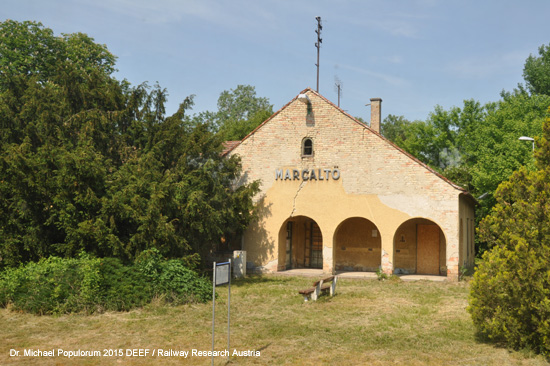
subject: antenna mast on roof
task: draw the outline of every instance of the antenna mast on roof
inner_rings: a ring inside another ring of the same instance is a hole
[[[321,23],[321,18],[319,15],[316,19],[318,23],[318,26],[316,31],[317,35],[317,43],[316,41],[315,46],[317,49],[317,64],[316,62],[317,70],[317,87],[316,91],[319,92],[319,68],[320,48],[322,42],[321,35],[322,26]]]
[[[340,107],[340,100],[342,89],[342,83],[340,79],[336,76],[335,77],[335,88],[337,92],[338,96],[338,107]]]

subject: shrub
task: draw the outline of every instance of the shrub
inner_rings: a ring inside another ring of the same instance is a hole
[[[502,342],[515,349],[528,348],[548,356],[550,351],[550,248],[546,245],[530,246],[525,240],[519,239],[514,248],[496,247],[484,253],[483,260],[475,274],[471,286],[468,310],[471,314],[474,323],[479,332],[493,341]]]
[[[383,281],[388,279],[390,277],[385,273],[384,273],[381,267],[379,267],[376,272],[377,277],[379,281]]]
[[[153,285],[137,269],[134,265],[124,265],[119,259],[113,258],[105,258],[101,260],[102,264],[102,282],[101,299],[97,299],[105,310],[126,311],[134,308],[141,307],[149,303],[153,297]]]
[[[212,287],[211,283],[186,267],[187,260],[164,260],[157,249],[145,250],[136,260],[136,264],[140,271],[150,282],[154,284],[154,296],[164,295],[166,301],[177,303],[184,303],[197,301],[204,302],[210,298],[212,293]]]
[[[184,266],[185,261],[175,260],[164,260],[157,251],[146,251],[140,262],[130,265],[125,265],[117,258],[92,258],[85,256],[75,259],[64,259],[52,257],[14,269],[8,269],[0,274],[0,306],[5,307],[9,305],[14,309],[37,314],[48,314],[82,312],[90,313],[108,310],[124,311],[149,304],[154,297],[162,297],[166,302],[177,304],[199,301],[204,302],[208,300],[212,289],[210,282]]]
[[[51,257],[35,263],[31,262],[24,266],[14,269],[6,269],[0,278],[0,305],[5,306],[9,303],[16,309],[38,314],[61,313],[85,310],[92,305],[99,294],[99,286],[100,280],[98,259],[63,259],[56,257]]]

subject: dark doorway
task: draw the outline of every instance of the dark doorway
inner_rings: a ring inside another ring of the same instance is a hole
[[[320,228],[316,222],[309,217],[299,216],[287,220],[281,228],[279,239],[280,243],[279,269],[306,268],[323,268],[323,240]]]

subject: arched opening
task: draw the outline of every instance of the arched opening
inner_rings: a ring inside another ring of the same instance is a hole
[[[304,138],[302,142],[302,156],[312,156],[313,154],[313,140],[310,138]]]
[[[278,268],[281,270],[299,268],[323,268],[323,258],[322,254],[323,248],[323,240],[321,231],[317,223],[311,218],[304,216],[298,216],[287,219],[283,224],[279,233],[279,263]]]
[[[398,274],[417,274],[440,275],[446,275],[447,271],[446,266],[446,240],[443,232],[439,226],[431,220],[420,218],[414,218],[407,221],[400,225],[394,236],[394,272]]]
[[[334,246],[334,252],[335,270],[340,271],[377,271],[381,264],[381,236],[375,224],[365,218],[357,217],[353,217],[345,220],[339,225],[335,233]]]

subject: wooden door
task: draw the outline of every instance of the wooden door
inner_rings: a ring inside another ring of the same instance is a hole
[[[436,225],[419,224],[417,227],[417,274],[426,274],[439,275],[440,249],[440,236],[439,227]]]
[[[319,226],[315,222],[311,222],[311,257],[310,264],[311,268],[318,268],[323,269],[323,259],[322,254],[323,246],[322,235]]]

